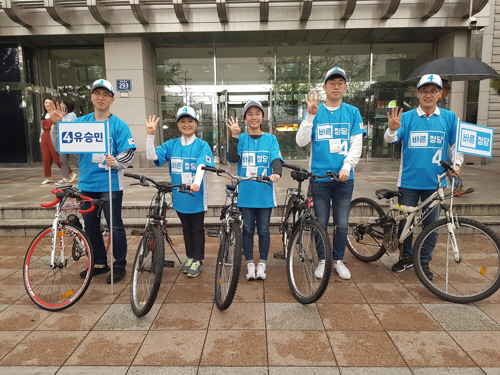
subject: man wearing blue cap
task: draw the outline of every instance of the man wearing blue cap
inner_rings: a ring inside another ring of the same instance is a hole
[[[342,97],[347,87],[347,76],[345,71],[337,66],[328,71],[325,77],[323,86],[326,96],[326,104],[319,104],[319,93],[311,92],[306,100],[308,107],[308,112],[296,135],[296,142],[301,148],[312,142],[310,161],[311,173],[323,175],[330,171],[339,174],[339,181],[333,181],[327,178],[315,180],[312,190],[315,214],[322,225],[327,229],[330,213],[330,203],[333,211],[334,227],[333,255],[334,269],[342,279],[351,279],[351,274],[343,262],[348,232],[348,218],[354,183],[354,175],[353,170],[359,160],[362,150],[362,141],[365,128],[359,110],[355,107],[342,102]],[[318,248],[319,263],[314,273],[316,278],[322,278],[324,273],[325,261],[324,249]]]
[[[104,198],[109,200],[109,190],[108,169],[111,168],[112,174],[113,237],[113,253],[115,260],[113,267],[113,282],[117,282],[123,279],[126,273],[125,268],[126,264],[127,246],[126,235],[121,215],[124,183],[123,181],[124,171],[132,162],[136,148],[135,143],[128,125],[116,116],[111,113],[110,108],[114,100],[114,90],[112,85],[108,80],[98,79],[93,84],[91,88],[91,100],[94,106],[94,112],[78,118],[74,122],[89,122],[109,120],[111,143],[111,150],[108,150],[108,154],[93,154],[87,153],[79,155],[79,167],[80,175],[78,187],[82,194],[95,199]],[[93,276],[109,272],[110,268],[107,262],[106,250],[100,228],[100,222],[95,209],[93,212],[83,215],[85,229],[93,249],[95,262],[93,272]],[[53,122],[62,121],[64,114],[54,107],[50,112]],[[103,208],[106,219],[109,225],[110,213],[109,205],[105,204]],[[87,275],[87,271],[83,271],[80,275],[84,279]],[[106,281],[111,284],[111,274]]]
[[[442,160],[447,161],[455,155],[455,144],[457,125],[457,117],[453,112],[436,106],[442,94],[442,80],[438,74],[427,74],[422,77],[417,85],[417,95],[420,104],[418,108],[404,113],[396,107],[388,115],[388,128],[383,138],[389,143],[402,142],[402,153],[400,171],[397,185],[402,195],[399,199],[399,204],[410,206],[417,206],[418,202],[426,199],[436,191],[437,185],[436,175],[444,173],[443,167],[438,163]],[[402,256],[400,260],[391,267],[394,272],[402,272],[407,269],[413,267],[412,254],[412,234],[404,241]],[[429,267],[433,249],[437,240],[437,233],[430,235],[430,240],[426,245],[425,255],[420,259],[425,273],[430,281],[435,277]],[[439,219],[440,208],[439,204],[427,217],[423,222],[424,228]],[[463,161],[463,155],[457,152],[455,169],[458,175]],[[399,226],[399,234],[401,234],[405,224],[404,220]],[[442,180],[443,185],[446,186],[446,180]]]

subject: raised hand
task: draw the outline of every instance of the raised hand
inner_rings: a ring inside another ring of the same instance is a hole
[[[403,109],[401,108],[398,112],[398,107],[394,108],[392,108],[392,116],[390,112],[387,115],[388,119],[388,123],[389,129],[393,131],[398,129],[401,125],[400,120]]]
[[[317,92],[310,92],[307,97],[306,99],[306,103],[308,107],[308,113],[312,115],[316,115],[318,111],[318,107],[320,98],[320,94]]]
[[[157,126],[160,119],[160,117],[157,117],[154,115],[150,116],[146,120],[146,124],[147,134],[150,135],[154,135],[156,131]]]
[[[62,121],[65,115],[60,108],[60,104],[56,102],[54,105],[54,102],[50,101],[49,104],[47,111],[49,114],[53,123],[55,124],[56,123]]]
[[[238,124],[238,118],[234,119],[231,117],[226,124],[229,128],[233,137],[238,138],[239,133],[240,135],[241,130]]]

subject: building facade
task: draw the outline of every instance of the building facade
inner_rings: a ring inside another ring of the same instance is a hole
[[[275,0],[76,0],[1,0],[3,10],[0,14],[0,111],[4,120],[0,163],[32,163],[40,161],[39,140],[43,98],[70,96],[76,101],[78,115],[92,111],[89,95],[89,87],[96,78],[106,78],[123,91],[117,92],[112,111],[130,125],[139,150],[135,162],[144,167],[145,118],[153,113],[161,116],[161,131],[158,135],[157,143],[178,135],[174,116],[178,106],[192,105],[201,119],[196,134],[209,143],[223,163],[229,134],[224,124],[229,116],[242,118],[243,104],[250,99],[261,100],[266,111],[263,128],[277,135],[285,159],[305,159],[306,151],[295,146],[295,132],[307,110],[305,98],[309,90],[320,90],[324,73],[334,65],[344,68],[350,78],[345,101],[359,108],[369,131],[363,154],[365,158],[399,158],[398,149],[386,144],[382,137],[387,124],[386,113],[395,105],[408,110],[417,107],[415,83],[405,81],[411,72],[424,63],[442,57],[467,56],[500,65],[500,44],[495,44],[495,27],[500,24],[500,10],[495,10],[495,1],[393,0],[376,1],[346,0],[333,1],[315,0],[289,1]],[[471,122],[500,127],[500,99],[489,87],[489,81],[453,82],[450,101],[452,110],[461,118]]]

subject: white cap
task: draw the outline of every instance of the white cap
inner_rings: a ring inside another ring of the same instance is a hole
[[[264,109],[262,105],[259,101],[251,100],[245,104],[244,109],[244,117],[246,116],[246,112],[247,112],[249,108],[254,107],[258,107],[262,112],[264,116]]]
[[[198,119],[195,111],[192,107],[186,106],[179,108],[178,112],[177,110],[176,121],[179,120],[180,117],[187,116],[191,117],[197,121],[198,121]]]
[[[436,74],[426,74],[421,78],[417,85],[417,89],[418,89],[422,86],[428,84],[433,84],[439,87],[440,88],[442,88],[442,80],[440,76]]]
[[[114,89],[112,85],[109,81],[102,79],[97,79],[99,80],[94,81],[90,91],[93,92],[96,88],[100,88],[101,87],[106,89],[112,93],[114,96]]]
[[[335,67],[331,69],[326,73],[324,81],[326,83],[327,80],[331,77],[335,75],[338,75],[342,77],[347,83],[347,77],[346,72],[342,69],[338,67]]]

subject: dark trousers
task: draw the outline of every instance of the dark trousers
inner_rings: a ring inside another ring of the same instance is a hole
[[[192,214],[186,214],[177,212],[182,224],[186,253],[187,257],[196,260],[203,260],[204,258],[205,239],[204,226],[204,218],[205,212],[201,212]]]
[[[113,255],[115,259],[113,267],[125,269],[126,264],[127,246],[126,235],[121,215],[122,209],[122,203],[123,191],[115,191],[112,193],[113,217]],[[85,231],[89,238],[94,254],[95,264],[107,264],[107,258],[106,249],[100,229],[100,221],[97,215],[97,208],[95,210],[87,214],[82,215],[84,220],[85,227]],[[109,192],[82,192],[82,194],[91,198],[96,199],[103,198],[109,200]],[[109,202],[103,205],[103,211],[109,228],[110,214]],[[91,203],[85,202],[82,208],[88,208]]]
[[[272,208],[248,208],[240,207],[240,211],[242,212],[243,226],[243,248],[246,260],[253,260],[253,251],[255,226],[257,226],[257,229],[259,241],[259,246],[260,260],[267,260],[270,247],[270,221],[272,210]]]

